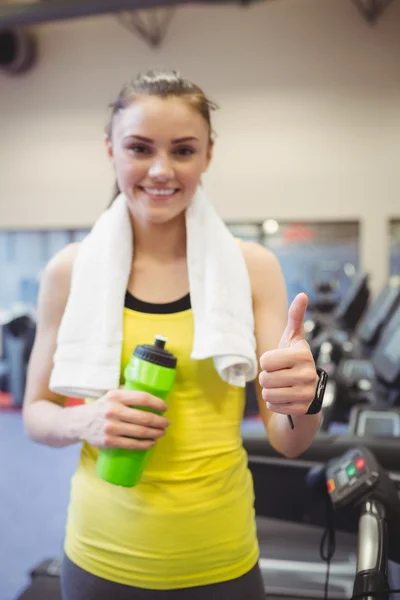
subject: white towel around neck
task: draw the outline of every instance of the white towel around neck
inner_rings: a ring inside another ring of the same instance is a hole
[[[65,311],[60,325],[49,389],[64,396],[97,398],[119,386],[123,330],[123,308],[134,251],[134,242],[127,201],[121,193],[110,207],[99,218],[88,235],[82,242],[74,262],[70,291]],[[202,189],[198,188],[186,212],[187,244],[187,255],[190,295],[194,321],[194,339],[191,358],[197,360],[212,358],[216,369],[223,380],[233,385],[244,387],[246,382],[255,379],[257,369],[251,287],[246,264],[240,247],[205,195]],[[152,339],[142,343],[152,343]]]

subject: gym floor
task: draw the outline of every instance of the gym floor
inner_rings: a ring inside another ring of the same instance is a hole
[[[75,469],[79,454],[79,446],[60,449],[47,448],[32,442],[24,435],[21,412],[0,411],[0,567],[0,600],[15,600],[30,581],[29,571],[43,560],[59,557],[62,551],[65,524],[69,493],[70,479]]]

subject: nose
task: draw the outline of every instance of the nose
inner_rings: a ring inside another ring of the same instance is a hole
[[[150,167],[149,172],[149,176],[153,179],[162,182],[168,181],[174,177],[174,173],[173,168],[170,161],[168,157],[160,154],[155,157]]]

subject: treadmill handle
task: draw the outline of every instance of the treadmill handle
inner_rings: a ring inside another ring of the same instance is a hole
[[[374,595],[369,596],[367,592],[386,592],[379,595],[380,600],[389,600],[388,566],[387,547],[388,542],[387,535],[387,525],[385,515],[385,508],[381,503],[374,499],[370,499],[365,501],[361,508],[361,513],[359,523],[358,550],[356,576],[353,591],[353,596],[365,600],[372,600],[377,597]]]

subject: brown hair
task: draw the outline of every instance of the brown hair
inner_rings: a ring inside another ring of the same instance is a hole
[[[116,100],[110,105],[111,111],[111,115],[105,130],[107,135],[111,140],[113,119],[122,110],[131,105],[135,100],[137,96],[144,95],[152,95],[160,98],[177,97],[183,98],[193,109],[200,113],[208,125],[209,131],[209,138],[211,145],[214,141],[214,132],[212,128],[210,112],[219,108],[216,104],[208,99],[201,88],[189,80],[184,78],[177,71],[159,71],[151,70],[139,75],[132,81],[123,86]],[[116,182],[112,202],[120,192]]]

